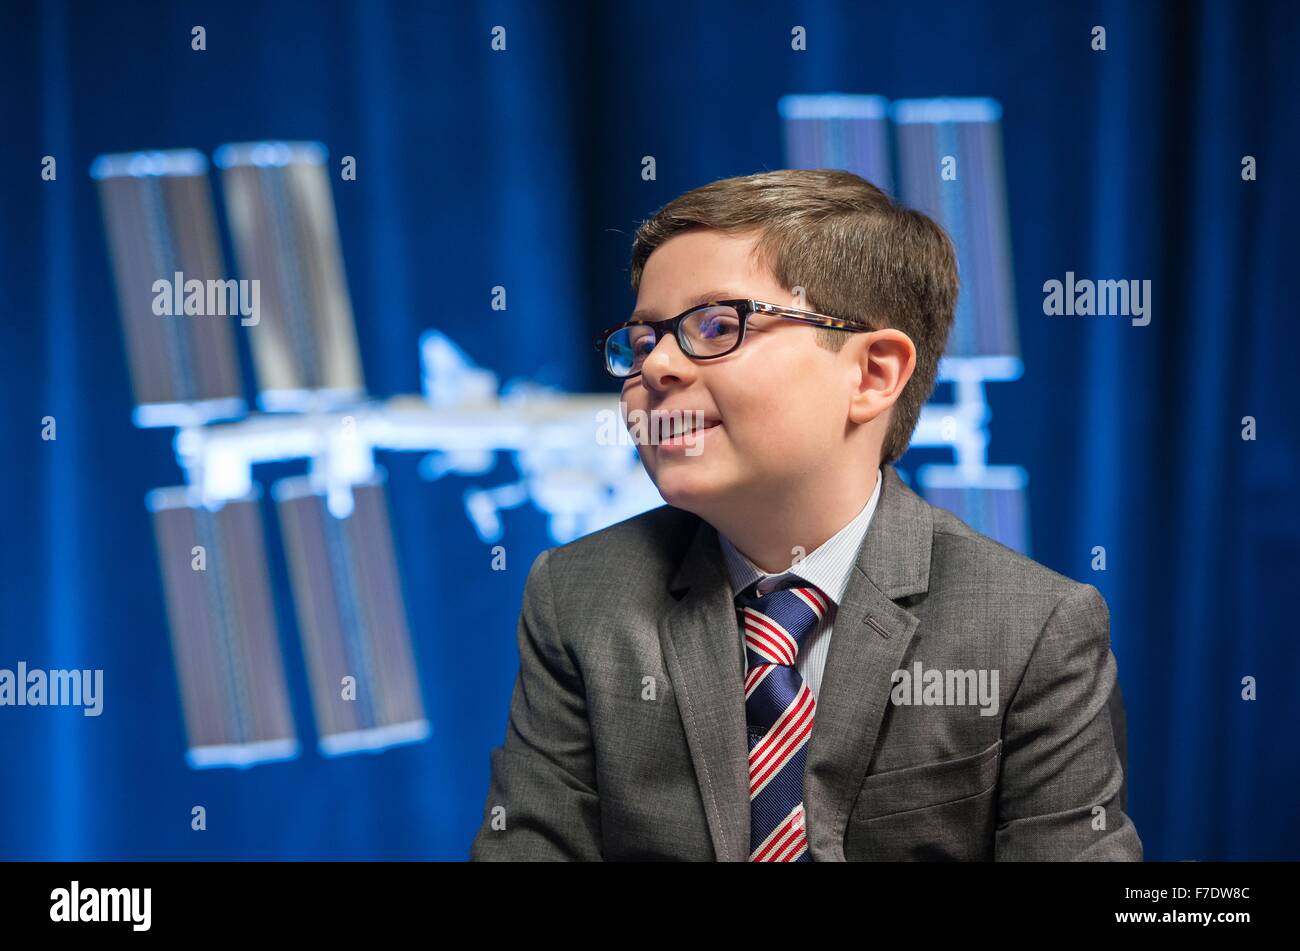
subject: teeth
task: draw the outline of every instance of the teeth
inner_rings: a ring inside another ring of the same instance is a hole
[[[708,428],[713,424],[707,420],[700,422],[690,418],[672,418],[664,420],[662,428],[663,438],[675,438],[694,431],[702,431]]]

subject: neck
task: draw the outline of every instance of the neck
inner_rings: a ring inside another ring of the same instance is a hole
[[[762,571],[775,574],[789,570],[795,562],[813,552],[843,528],[860,513],[875,491],[877,479],[872,469],[873,476],[865,481],[856,472],[851,483],[840,486],[819,480],[813,488],[792,495],[787,486],[770,498],[749,497],[713,515],[701,516],[730,540],[734,546]],[[763,518],[754,518],[755,511],[763,512]]]

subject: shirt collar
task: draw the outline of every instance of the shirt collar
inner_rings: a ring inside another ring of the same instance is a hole
[[[734,596],[761,578],[760,594],[765,593],[787,576],[795,576],[815,586],[829,597],[837,606],[847,586],[849,577],[877,505],[883,480],[879,469],[873,494],[857,515],[829,539],[785,572],[773,574],[764,572],[738,550],[722,532],[717,532]]]

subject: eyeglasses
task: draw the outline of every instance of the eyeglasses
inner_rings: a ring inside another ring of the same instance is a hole
[[[684,353],[697,360],[715,359],[733,352],[743,343],[748,319],[757,314],[798,321],[822,327],[850,332],[870,332],[872,328],[809,311],[783,307],[751,299],[708,302],[694,307],[674,317],[659,321],[629,321],[605,331],[596,342],[596,349],[603,353],[607,373],[615,378],[628,379],[639,374],[644,360],[660,340],[671,333]]]

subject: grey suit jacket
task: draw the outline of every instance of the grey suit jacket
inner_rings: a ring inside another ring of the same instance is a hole
[[[837,613],[808,748],[804,790],[807,833],[813,860],[1142,860],[1142,844],[1125,810],[1122,717],[1106,604],[1094,586],[1074,582],[976,532],[956,517],[921,500],[887,464],[879,503]],[[746,860],[749,852],[749,785],[742,649],[733,601],[714,527],[684,510],[663,506],[540,554],[530,567],[517,634],[521,660],[503,745],[493,751],[484,822],[472,845],[471,860]],[[893,675],[920,661],[925,669],[998,671],[996,715],[981,715],[978,705],[896,704]]]

